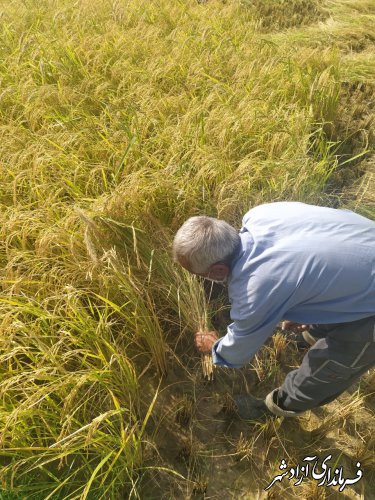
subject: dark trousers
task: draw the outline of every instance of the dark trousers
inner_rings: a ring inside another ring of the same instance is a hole
[[[310,334],[319,339],[307,352],[299,368],[288,373],[283,384],[278,390],[278,405],[287,410],[302,411],[326,404],[332,401],[348,388],[364,373],[375,365],[375,316],[352,322],[326,325],[311,325]]]

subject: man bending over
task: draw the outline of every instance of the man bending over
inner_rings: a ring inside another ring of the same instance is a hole
[[[275,389],[261,401],[247,395],[236,398],[236,404],[242,418],[257,418],[266,413],[283,416],[295,416],[306,410],[328,403],[336,398],[375,363],[375,222],[350,211],[309,205],[296,202],[279,202],[261,205],[252,209],[244,216],[240,232],[222,220],[204,216],[193,217],[187,220],[177,232],[173,245],[174,259],[190,272],[212,280],[226,282],[231,306],[231,322],[225,336],[218,339],[215,333],[200,332],[196,333],[196,345],[201,352],[212,352],[214,364],[225,367],[239,368],[247,364],[270,336],[281,319],[287,329],[306,330],[305,337],[312,344],[299,368],[288,373],[282,386]]]

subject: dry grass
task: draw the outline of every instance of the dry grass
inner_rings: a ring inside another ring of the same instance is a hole
[[[373,442],[367,418],[375,411],[369,374],[362,382],[363,391],[325,408],[317,419],[312,414],[293,423],[279,420],[247,427],[236,420],[225,402],[233,392],[249,390],[263,396],[301,359],[294,343],[278,334],[245,371],[217,370],[213,384],[202,380],[200,361],[192,346],[192,332],[212,320],[201,285],[174,267],[169,254],[171,235],[186,217],[199,213],[221,216],[236,225],[248,207],[264,201],[287,199],[334,205],[344,202],[368,216],[375,217],[373,180],[374,4],[368,0],[296,0],[292,2],[189,1],[83,0],[30,0],[26,2],[1,2],[0,87],[0,387],[1,499],[89,499],[202,497],[265,498],[264,488],[284,453],[294,461],[309,453],[324,453],[331,448],[350,465],[358,456],[366,465],[366,475],[356,493],[368,497],[374,477]],[[269,498],[334,498],[311,483],[300,490],[281,484]],[[215,309],[226,307],[217,300]]]

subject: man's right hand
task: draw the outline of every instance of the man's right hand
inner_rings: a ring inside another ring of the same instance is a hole
[[[289,330],[295,333],[300,333],[304,331],[309,331],[309,327],[310,328],[308,324],[301,324],[286,320],[282,322],[281,327],[282,330]]]
[[[204,354],[211,353],[212,349],[212,347],[218,339],[217,333],[214,331],[198,331],[195,335],[195,344],[198,350],[199,351]]]

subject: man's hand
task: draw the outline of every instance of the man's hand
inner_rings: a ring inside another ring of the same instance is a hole
[[[203,354],[210,353],[214,344],[218,339],[217,333],[214,331],[198,331],[195,335],[195,344],[198,350]]]
[[[309,331],[309,325],[305,324],[301,324],[286,320],[282,322],[281,327],[282,330],[289,330],[295,333],[300,333],[304,331]]]

